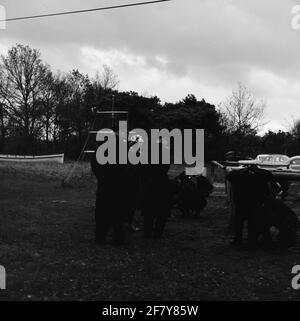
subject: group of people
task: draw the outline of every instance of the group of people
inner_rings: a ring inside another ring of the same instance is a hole
[[[125,243],[125,225],[131,225],[136,209],[140,208],[144,221],[144,234],[145,238],[162,238],[167,219],[170,214],[171,202],[168,173],[170,165],[162,164],[161,160],[158,164],[143,164],[133,165],[129,163],[123,164],[118,164],[118,154],[116,164],[110,164],[100,165],[97,161],[95,152],[91,160],[92,170],[98,181],[95,212],[95,222],[96,226],[95,233],[97,243],[102,244],[107,242],[108,234],[111,229],[112,233],[113,244],[117,245],[121,245]]]
[[[242,169],[234,170],[227,175],[227,181],[231,184],[230,191],[232,204],[234,208],[232,220],[232,225],[235,236],[232,242],[232,245],[241,246],[243,242],[243,228],[247,220],[247,242],[246,247],[250,249],[257,248],[260,244],[269,247],[274,245],[274,238],[279,245],[283,247],[289,247],[295,244],[297,238],[297,234],[300,224],[296,214],[281,200],[276,197],[283,189],[270,171],[258,168],[255,164]],[[273,238],[271,233],[272,227],[276,229],[277,235]]]
[[[125,244],[125,226],[132,226],[135,211],[140,208],[144,221],[143,233],[145,238],[161,238],[174,201],[174,189],[179,196],[177,200],[177,206],[185,216],[193,212],[197,217],[206,205],[206,198],[212,191],[213,187],[205,177],[200,176],[197,180],[196,188],[185,174],[179,175],[173,183],[168,179],[169,164],[163,164],[161,156],[158,164],[143,164],[133,165],[128,162],[122,165],[118,161],[118,154],[116,164],[110,164],[100,165],[97,161],[95,152],[91,160],[92,170],[98,181],[96,199],[95,216],[96,230],[95,228],[96,243],[101,244],[106,243],[109,231],[112,230],[113,244],[120,245]],[[256,248],[260,242],[270,247],[273,243],[271,232],[271,227],[275,227],[279,232],[277,239],[280,245],[287,247],[291,246],[296,242],[297,234],[300,223],[295,213],[284,203],[276,198],[276,194],[280,193],[281,187],[273,176],[271,172],[252,165],[245,168],[233,171],[227,176],[227,180],[231,185],[233,211],[232,224],[235,235],[232,245],[241,246],[243,242],[243,228],[247,220],[247,244],[248,248]],[[160,140],[159,144],[162,151],[163,146]]]

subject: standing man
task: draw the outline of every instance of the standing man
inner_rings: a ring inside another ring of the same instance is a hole
[[[128,191],[130,191],[130,195],[128,199],[127,216],[127,229],[131,232],[136,232],[141,231],[139,227],[135,226],[135,213],[137,209],[140,209],[141,205],[141,193],[142,195],[141,187],[142,189],[141,182],[141,164],[133,165],[128,163],[127,173],[128,173],[127,177],[128,181]],[[138,142],[136,138],[133,142],[133,140],[129,141],[128,147],[128,151],[130,150],[131,146]],[[140,153],[140,150],[137,152]]]
[[[113,230],[113,245],[121,245],[125,243],[124,226],[126,218],[126,211],[128,199],[127,195],[128,191],[127,185],[128,181],[127,176],[127,169],[126,165],[118,164],[118,152],[117,155],[117,164],[110,164],[100,165],[97,161],[95,152],[92,158],[91,165],[93,173],[97,177],[98,183],[96,198],[95,216],[96,230],[95,228],[96,243],[101,244],[106,243],[109,230]]]
[[[250,249],[257,248],[259,236],[263,236],[264,241],[266,245],[270,245],[271,241],[270,232],[270,221],[265,207],[266,201],[270,199],[270,186],[275,184],[273,174],[266,170],[261,169],[254,165],[249,166],[249,167],[233,171],[227,175],[227,180],[233,185],[233,201],[235,209],[233,220],[233,226],[235,237],[231,244],[238,246],[242,245],[243,239],[243,230],[245,221],[247,221],[247,228],[248,232],[247,239],[247,247]]]
[[[159,164],[151,164],[143,166],[143,175],[146,176],[143,180],[147,181],[145,191],[143,196],[142,213],[144,217],[144,232],[146,238],[162,238],[167,219],[170,215],[171,203],[170,183],[167,175],[171,164],[163,164],[161,154],[163,146],[162,141],[159,142],[160,150],[160,159]]]

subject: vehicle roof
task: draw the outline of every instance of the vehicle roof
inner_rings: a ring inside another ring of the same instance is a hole
[[[285,157],[290,158],[286,155],[282,154],[269,154],[266,156],[270,156],[281,157]]]

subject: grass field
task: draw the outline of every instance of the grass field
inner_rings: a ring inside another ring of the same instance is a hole
[[[7,275],[7,290],[0,291],[0,299],[5,300],[261,300],[279,300],[300,300],[300,292],[291,289],[291,270],[293,266],[300,263],[300,255],[281,250],[263,250],[251,251],[237,250],[229,245],[230,236],[228,232],[228,210],[223,185],[218,183],[206,209],[200,219],[182,220],[177,213],[173,213],[166,230],[165,239],[157,241],[145,241],[140,233],[128,234],[129,245],[116,248],[106,245],[101,247],[94,244],[94,204],[96,183],[90,172],[88,164],[82,164],[77,168],[71,181],[73,187],[62,188],[61,181],[73,167],[72,163],[63,165],[13,164],[0,164],[0,264],[6,267]],[[294,209],[299,212],[299,204],[290,202]]]

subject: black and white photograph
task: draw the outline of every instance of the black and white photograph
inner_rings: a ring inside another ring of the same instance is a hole
[[[201,317],[201,304],[219,301],[300,301],[300,0],[24,0],[0,0],[0,301],[93,301],[97,317],[131,319],[165,317]]]

